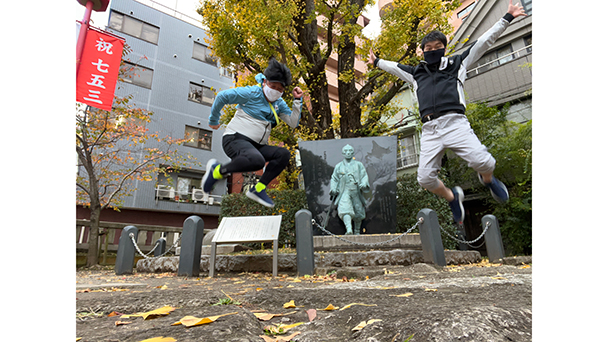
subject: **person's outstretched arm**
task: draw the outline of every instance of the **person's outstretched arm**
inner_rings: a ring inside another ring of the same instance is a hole
[[[413,72],[413,67],[406,65],[401,64],[393,61],[389,61],[378,58],[377,59],[372,49],[370,49],[370,54],[368,62],[376,67],[377,67],[398,77],[404,81],[412,84],[414,83]]]
[[[464,57],[463,64],[467,69],[481,58],[486,51],[491,47],[498,38],[506,29],[512,20],[520,16],[526,16],[522,6],[518,3],[515,5],[512,4],[512,0],[510,0],[509,3],[508,12],[492,27],[487,31],[468,49],[461,55]]]

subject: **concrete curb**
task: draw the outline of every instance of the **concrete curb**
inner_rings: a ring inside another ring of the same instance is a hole
[[[315,271],[327,268],[359,267],[374,266],[406,266],[424,262],[422,251],[414,250],[395,249],[388,251],[348,252],[336,253],[315,253]],[[225,273],[230,272],[272,272],[272,254],[263,254],[261,255],[217,255],[216,260],[216,271]],[[143,259],[138,261],[136,267],[138,272],[158,273],[169,272],[177,272],[179,263],[179,256]],[[445,251],[446,263],[450,265],[476,263],[481,261],[481,254],[477,251]],[[296,254],[278,254],[278,271],[283,272],[297,272]],[[209,272],[209,256],[203,255],[200,262],[200,273]]]

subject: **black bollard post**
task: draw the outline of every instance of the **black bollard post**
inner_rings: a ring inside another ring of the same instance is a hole
[[[498,221],[494,215],[485,215],[482,219],[483,230],[489,224],[488,228],[485,235],[486,248],[488,256],[489,262],[496,262],[505,257],[504,249],[500,231]]]
[[[299,276],[308,275],[314,275],[314,248],[312,224],[312,215],[310,211],[306,209],[300,209],[295,215],[296,237],[296,248],[297,272]]]
[[[181,240],[181,247],[179,259],[178,276],[184,275],[189,276],[198,276],[200,272],[200,266],[202,243],[204,232],[204,221],[199,217],[194,215],[187,218],[184,223]]]
[[[119,244],[117,252],[115,267],[115,275],[129,274],[133,274],[133,269],[136,249],[130,236],[132,234],[135,241],[137,241],[138,235],[138,229],[134,226],[128,226],[122,229],[121,235],[119,239]]]
[[[162,237],[158,239],[156,243],[157,243],[156,247],[154,251],[154,256],[157,257],[162,255],[165,253],[166,245],[166,239],[164,236],[160,236]]]
[[[417,219],[423,218],[423,222],[419,225],[420,235],[422,246],[424,261],[428,263],[433,263],[440,266],[447,266],[441,235],[440,228],[436,212],[426,208],[419,211]]]

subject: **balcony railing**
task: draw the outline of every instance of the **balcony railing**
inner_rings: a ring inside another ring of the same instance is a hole
[[[188,192],[176,190],[173,187],[164,185],[160,185],[156,187],[156,200],[163,200],[182,203],[185,202],[202,204],[211,205],[221,205],[221,196],[217,195],[205,195],[201,189],[194,188]]]
[[[467,77],[475,76],[485,71],[490,69],[494,66],[495,67],[503,64],[507,62],[529,54],[531,53],[532,48],[532,44],[530,44],[509,54],[502,56],[491,61],[481,65],[473,69],[467,71]]]

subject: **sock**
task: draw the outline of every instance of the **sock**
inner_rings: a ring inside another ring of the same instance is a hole
[[[218,164],[214,169],[213,172],[213,178],[216,179],[222,179],[223,177],[220,172],[220,166],[222,166]]]
[[[266,187],[267,186],[263,184],[259,182],[258,182],[255,187],[256,192],[260,192],[264,190]]]

